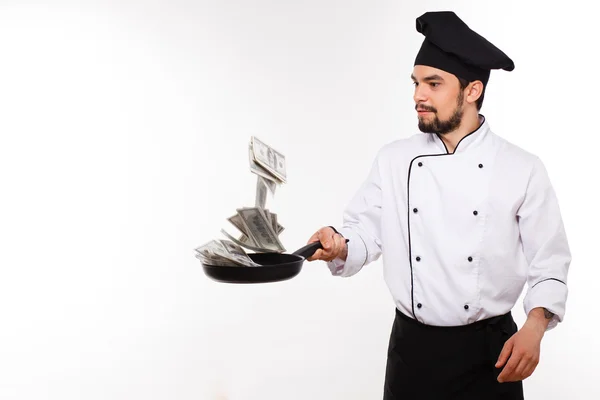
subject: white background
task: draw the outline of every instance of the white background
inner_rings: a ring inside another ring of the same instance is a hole
[[[496,133],[543,158],[558,195],[573,255],[566,321],[543,338],[540,366],[525,383],[526,399],[599,399],[598,292],[598,135],[599,83],[595,55],[599,33],[595,13],[585,1],[545,2],[308,0],[298,1],[170,1],[136,2],[117,0],[97,3],[0,1],[0,399],[289,400],[381,399],[393,304],[382,278],[380,262],[375,262],[350,279],[332,277],[323,262],[307,263],[298,278],[277,284],[245,286],[219,284],[206,278],[192,249],[216,237],[237,207],[254,205],[255,176],[248,170],[247,143],[254,134],[286,155],[289,179],[266,204],[286,228],[281,237],[290,252],[302,246],[319,226],[340,224],[343,208],[364,178],[377,150],[387,142],[417,133],[410,72],[423,36],[415,31],[415,18],[429,10],[453,10],[471,27],[514,58],[514,72],[493,71],[482,112]],[[513,311],[519,325],[525,320],[520,299]]]

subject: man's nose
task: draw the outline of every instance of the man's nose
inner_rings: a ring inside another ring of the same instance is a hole
[[[417,103],[426,102],[427,98],[424,90],[420,89],[420,88],[418,85],[415,89],[413,98],[416,104]]]

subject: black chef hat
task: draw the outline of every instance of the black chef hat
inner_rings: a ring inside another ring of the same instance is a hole
[[[424,34],[425,38],[415,60],[415,65],[425,65],[440,69],[453,74],[468,81],[481,80],[485,86],[489,78],[491,69],[503,69],[511,72],[514,68],[514,63],[507,55],[480,35],[469,28],[454,12],[447,11],[427,12],[415,20],[417,32]]]

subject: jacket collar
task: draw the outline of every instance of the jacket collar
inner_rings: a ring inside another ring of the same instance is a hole
[[[458,143],[455,149],[454,153],[459,153],[464,152],[470,149],[478,146],[488,134],[490,130],[489,125],[484,115],[479,114],[480,125],[477,129],[469,133],[462,138]],[[445,144],[442,140],[439,134],[434,134],[436,135],[432,135],[434,140],[436,144],[444,153],[448,153],[448,149],[447,149]]]

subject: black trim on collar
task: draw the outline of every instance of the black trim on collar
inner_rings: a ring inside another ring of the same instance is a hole
[[[445,149],[447,154],[454,154],[458,148],[461,142],[467,137],[473,134],[479,130],[480,130],[486,120],[485,116],[481,114],[479,114],[482,118],[482,120],[480,124],[477,128],[460,139],[456,146],[453,153],[449,153],[448,149],[445,143],[442,139],[440,135],[441,134],[436,134],[436,135],[440,140],[444,146]]]

